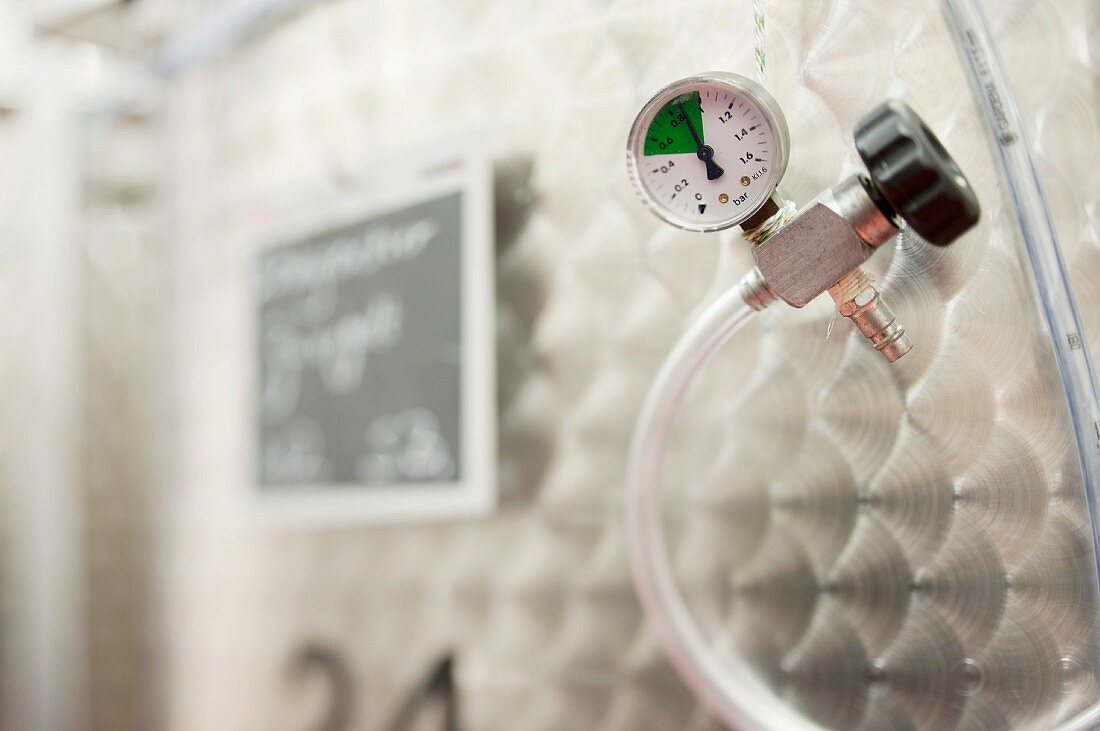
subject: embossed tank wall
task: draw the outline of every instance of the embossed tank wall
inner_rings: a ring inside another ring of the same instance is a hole
[[[697,236],[662,225],[638,203],[624,172],[625,134],[639,104],[671,79],[714,68],[753,74],[752,3],[747,0],[334,1],[309,6],[287,23],[170,82],[158,116],[165,151],[162,196],[170,240],[165,254],[171,424],[162,567],[166,719],[174,729],[295,729],[316,727],[329,711],[348,716],[353,728],[382,728],[443,656],[453,656],[462,729],[717,729],[670,669],[632,594],[620,514],[627,442],[643,394],[662,357],[691,316],[752,265],[747,245],[731,233]],[[980,228],[946,251],[909,239],[871,261],[917,347],[891,367],[833,318],[829,302],[767,314],[720,355],[688,402],[666,469],[682,537],[675,549],[686,586],[699,581],[698,609],[731,638],[731,662],[749,660],[783,698],[832,728],[1000,727],[999,722],[1042,725],[1082,707],[1098,693],[1088,679],[1083,643],[1091,627],[1090,543],[1065,407],[1017,258],[1016,233],[965,78],[937,2],[767,1],[768,84],[791,124],[792,154],[782,191],[800,204],[858,168],[850,136],[855,121],[885,96],[902,96],[929,121],[971,177],[985,208]],[[325,200],[369,157],[470,129],[484,130],[495,162],[501,508],[493,519],[445,525],[305,530],[258,525],[250,508],[250,277],[256,246],[256,211]],[[1100,347],[1100,169],[1091,158],[1100,144],[1095,22],[1088,0],[987,3],[1024,106],[1092,347]],[[994,671],[972,695],[951,695],[958,663],[975,656]],[[323,669],[349,681],[331,709]],[[893,672],[894,686],[861,671],[874,661]]]

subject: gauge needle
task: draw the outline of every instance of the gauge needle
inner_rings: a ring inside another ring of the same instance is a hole
[[[679,103],[679,108],[683,117],[687,124],[690,132],[697,146],[697,155],[699,159],[703,161],[706,166],[708,180],[715,180],[719,178],[724,174],[724,170],[713,160],[714,154],[713,148],[705,144],[694,127],[687,113],[683,103]]]

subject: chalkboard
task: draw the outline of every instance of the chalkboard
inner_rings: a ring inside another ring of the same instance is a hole
[[[487,178],[451,164],[443,180],[416,187],[418,193],[321,226],[261,249],[256,266],[257,329],[256,466],[261,493],[302,512],[381,519],[453,516],[484,512],[492,501],[492,451],[496,431],[491,427],[492,361],[492,248],[487,236]]]

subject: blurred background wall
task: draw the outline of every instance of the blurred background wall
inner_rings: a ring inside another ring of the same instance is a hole
[[[452,696],[465,729],[717,729],[668,667],[632,596],[619,514],[626,444],[644,386],[692,313],[748,268],[752,257],[731,233],[704,237],[673,231],[643,212],[625,178],[625,133],[640,102],[669,80],[712,68],[752,74],[752,3],[747,0],[561,0],[543,3],[500,0],[337,0],[217,3],[200,0],[10,0],[0,7],[0,304],[0,368],[6,388],[0,419],[1,582],[0,717],[9,729],[385,729],[440,668],[454,672],[410,728],[432,728]],[[378,155],[472,128],[485,133],[495,164],[501,508],[491,520],[455,524],[359,528],[277,529],[256,520],[250,501],[250,266],[270,218],[348,193],[359,171]],[[951,424],[954,393],[935,379],[953,367],[940,336],[966,334],[970,318],[920,317],[934,283],[954,298],[986,272],[998,293],[1018,293],[1015,255],[989,154],[937,3],[769,1],[769,83],[791,121],[793,150],[785,193],[801,203],[856,169],[849,134],[856,119],[887,94],[903,96],[928,118],[998,210],[942,262],[914,261],[932,284],[897,305],[928,345],[898,395],[923,381],[928,424]],[[1044,166],[1093,347],[1100,343],[1100,264],[1095,221],[1100,180],[1090,152],[1099,144],[1095,3],[989,3]],[[729,399],[756,375],[792,369],[784,359],[811,342],[820,363],[882,371],[850,354],[846,336],[823,343],[827,312],[806,321],[781,314],[724,362]],[[1067,434],[1056,389],[1042,373],[1013,381],[1012,363],[967,375],[1010,406],[982,417],[1058,443],[1039,459],[1053,482],[1063,478]],[[868,476],[889,458],[889,443],[876,452],[840,455]],[[962,474],[986,446],[953,443],[951,475]],[[824,378],[796,370],[799,394],[825,389]],[[1012,398],[1045,404],[1013,421]],[[776,410],[791,419],[812,419],[780,398]],[[1002,346],[977,342],[978,363]]]

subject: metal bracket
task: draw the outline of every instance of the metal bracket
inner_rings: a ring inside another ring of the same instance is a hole
[[[827,290],[834,298],[838,312],[853,321],[856,326],[891,363],[912,349],[911,342],[867,274],[860,267],[876,249],[898,233],[898,226],[876,204],[864,179],[854,176],[827,191],[792,221],[753,249],[761,284],[768,289],[770,295],[798,308],[804,307]],[[760,292],[751,287],[746,290],[756,303],[762,300]]]

